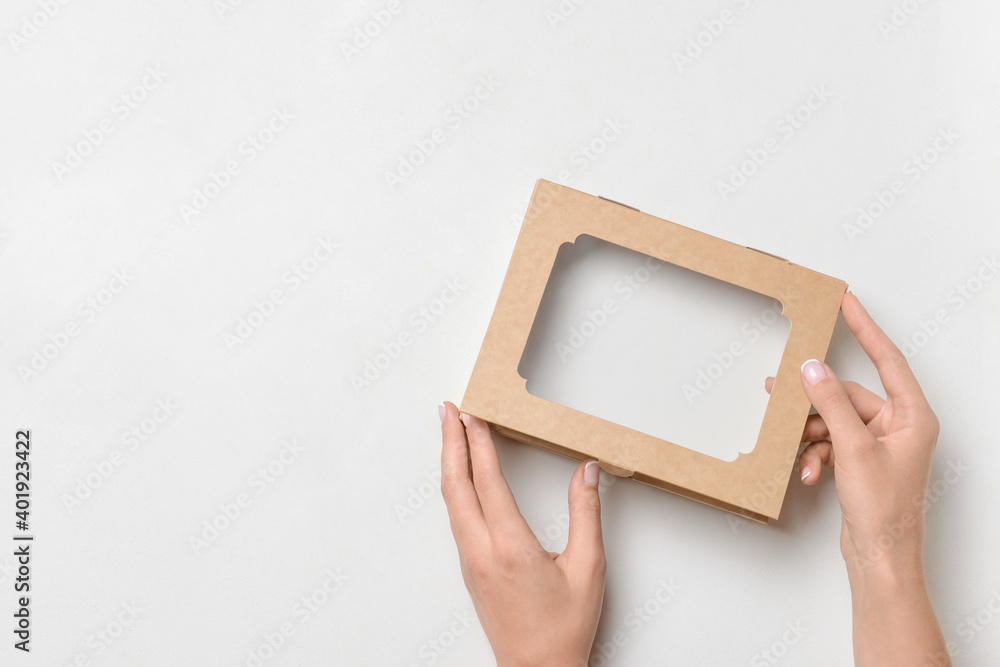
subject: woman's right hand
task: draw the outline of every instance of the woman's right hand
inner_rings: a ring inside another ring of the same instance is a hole
[[[807,486],[819,481],[823,464],[833,469],[842,514],[841,551],[847,565],[854,606],[855,657],[857,665],[910,664],[949,664],[944,640],[927,595],[923,569],[922,548],[925,532],[924,507],[932,460],[940,426],[902,352],[877,325],[852,293],[846,294],[841,309],[848,326],[874,364],[887,394],[887,400],[853,382],[842,383],[827,365],[814,359],[801,366],[802,386],[818,414],[809,416],[801,441],[809,443],[800,456],[800,474]]]

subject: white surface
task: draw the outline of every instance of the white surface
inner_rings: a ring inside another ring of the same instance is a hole
[[[1000,587],[996,431],[1000,281],[992,276],[970,300],[956,293],[997,253],[997,4],[986,2],[926,2],[888,37],[878,27],[893,15],[893,3],[585,3],[552,26],[558,2],[409,3],[348,63],[341,48],[385,3],[243,2],[220,18],[211,2],[69,2],[15,50],[10,38],[45,4],[20,0],[4,3],[0,52],[0,286],[3,465],[0,506],[12,514],[14,432],[29,427],[33,438],[33,657],[15,655],[7,628],[2,663],[158,665],[237,665],[286,621],[294,632],[266,665],[488,665],[490,649],[471,612],[435,477],[439,467],[438,401],[460,398],[481,342],[534,180],[546,177],[845,279],[900,345],[942,310],[946,320],[911,360],[942,422],[926,553],[931,592],[960,664],[988,664],[1000,650],[1000,620],[972,632],[964,619],[982,612]],[[838,547],[839,511],[831,478],[815,489],[792,483],[780,523],[765,528],[635,482],[618,481],[603,492],[609,572],[599,643],[622,631],[628,641],[607,664],[755,665],[792,623],[809,628],[776,664],[842,665],[851,663],[849,594]],[[502,440],[501,460],[526,517],[550,548],[564,544],[565,493],[573,462]],[[829,359],[842,376],[873,384],[878,378],[842,327]],[[195,553],[188,541],[241,493],[251,502],[208,548]],[[117,449],[121,465],[72,513],[61,500]],[[850,240],[844,226],[899,178],[897,200],[868,230]],[[726,8],[734,19],[682,73],[673,58]],[[61,181],[52,166],[105,119],[112,131]],[[26,384],[17,369],[73,322],[79,332]],[[181,208],[233,161],[237,173],[201,213],[183,222]],[[767,161],[725,202],[716,185],[751,154],[771,148]],[[245,343],[230,351],[225,339],[276,289],[281,300]],[[152,415],[160,398],[179,406],[134,452],[121,435]],[[370,385],[356,391],[350,380],[404,333],[409,342]],[[949,127],[958,136],[924,173],[905,164]],[[419,142],[435,150],[393,190],[385,178]],[[100,633],[132,602],[143,610],[99,656]],[[270,484],[251,476],[277,458],[288,439],[303,449]],[[13,623],[12,552],[3,548],[0,612]],[[322,237],[339,245],[325,262],[307,262]],[[132,276],[120,294],[102,293],[116,270]],[[580,149],[603,134],[612,141],[591,161]],[[814,108],[796,129],[782,119],[811,100]],[[147,91],[133,110],[120,101],[146,78]],[[330,572],[348,577],[330,597],[321,591]],[[654,602],[662,581],[678,588],[666,605]],[[112,299],[92,320],[80,303]],[[313,594],[326,602],[305,616],[300,600]],[[303,283],[286,273],[303,264],[316,270]],[[243,142],[257,133],[272,141],[260,151]],[[145,68],[168,73],[158,84]],[[633,616],[644,603],[657,613]]]

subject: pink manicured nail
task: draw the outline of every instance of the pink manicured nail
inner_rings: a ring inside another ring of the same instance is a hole
[[[597,461],[590,461],[585,465],[584,476],[584,483],[591,486],[595,486],[599,483],[600,469]]]
[[[469,415],[465,413],[461,413],[461,419],[467,428],[470,424],[470,419],[471,419]]]
[[[446,406],[441,402],[438,406],[438,411],[441,422],[445,421],[446,413]]]
[[[811,386],[816,384],[825,378],[827,375],[824,365],[816,359],[810,359],[803,364],[801,368],[801,372],[807,383]]]
[[[801,480],[804,482],[812,473],[811,469],[807,466],[801,468]]]

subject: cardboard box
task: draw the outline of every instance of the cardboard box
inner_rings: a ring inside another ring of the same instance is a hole
[[[800,365],[810,358],[825,358],[847,283],[799,266],[782,258],[707,235],[615,202],[540,179],[536,184],[487,332],[460,409],[484,420],[499,434],[579,460],[596,459],[607,473],[631,478],[761,522],[778,518],[810,406],[800,382]],[[732,461],[725,461],[530,394],[518,367],[560,246],[583,235],[588,235],[779,300],[791,327],[755,446]]]

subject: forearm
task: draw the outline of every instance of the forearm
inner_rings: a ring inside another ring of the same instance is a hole
[[[946,644],[926,588],[922,565],[917,558],[908,563],[849,570],[852,591],[853,631],[855,662],[858,667],[881,667],[885,665],[932,665],[939,667],[950,665]]]

